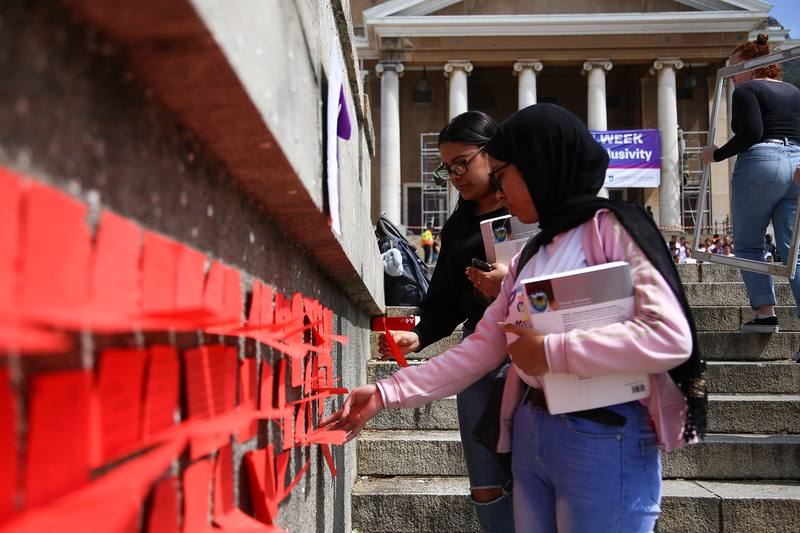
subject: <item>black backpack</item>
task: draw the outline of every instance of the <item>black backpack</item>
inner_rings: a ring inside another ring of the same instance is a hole
[[[381,255],[394,247],[401,253],[403,265],[403,272],[402,276],[394,277],[384,273],[385,305],[396,306],[411,306],[418,305],[425,296],[429,286],[431,275],[428,268],[416,253],[416,249],[401,233],[398,229],[386,216],[381,214],[377,223],[375,231]]]

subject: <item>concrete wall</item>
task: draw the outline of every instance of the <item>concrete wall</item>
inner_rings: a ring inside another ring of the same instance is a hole
[[[249,3],[214,0],[62,0],[4,0],[0,6],[0,166],[66,193],[95,213],[104,208],[143,228],[174,240],[239,272],[246,317],[254,279],[289,297],[298,292],[333,311],[333,334],[350,337],[346,346],[334,342],[332,375],[343,378],[335,386],[351,388],[363,383],[370,317],[384,310],[381,264],[370,219],[372,124],[361,93],[348,2],[301,0]],[[19,414],[20,461],[24,461],[26,386],[38,374],[74,368],[96,368],[99,352],[112,347],[146,347],[154,343],[168,343],[181,350],[218,342],[238,347],[240,358],[251,357],[273,367],[285,354],[249,338],[202,333],[134,332],[105,335],[67,331],[75,342],[68,354],[6,358],[22,410]],[[293,478],[309,459],[311,465],[293,491],[282,501],[277,525],[288,531],[350,531],[350,492],[355,474],[353,447],[332,447],[338,476],[333,480],[318,445],[293,448],[288,472]],[[353,129],[351,140],[338,141],[342,235],[333,234],[328,224],[324,132],[330,50],[336,50],[344,75],[344,92]],[[281,443],[281,430],[272,422],[260,422],[258,437],[233,448],[237,507],[253,512],[242,457],[244,451]],[[286,387],[289,402],[308,393],[299,388]],[[177,474],[191,462],[185,455],[173,468]],[[327,400],[328,411],[341,404],[341,399]],[[87,524],[86,530],[99,531],[100,524]],[[22,497],[15,512],[26,510]]]

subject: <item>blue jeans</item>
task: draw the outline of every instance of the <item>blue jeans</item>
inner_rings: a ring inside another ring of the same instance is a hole
[[[625,426],[616,427],[565,415],[550,415],[547,410],[531,406],[526,402],[518,408],[514,421],[512,467],[515,488],[514,511],[518,531],[545,533],[627,533],[652,532],[660,512],[661,490],[661,465],[656,436],[650,425],[647,410],[637,401],[607,407],[627,418]]]
[[[487,449],[472,439],[472,433],[486,406],[495,375],[505,362],[457,395],[458,418],[462,444],[471,489],[492,488],[503,488],[504,495],[499,499],[485,503],[473,501],[483,532],[514,533],[513,500],[511,494],[512,486],[502,475],[494,459]],[[465,338],[474,330],[464,329],[463,333]]]
[[[766,229],[771,219],[775,230],[774,242],[784,262],[788,262],[797,199],[800,189],[793,179],[793,171],[800,161],[800,146],[771,143],[758,143],[738,156],[731,179],[733,235],[736,257],[764,262]],[[776,302],[772,278],[768,275],[740,270],[753,309]],[[796,303],[800,304],[800,275],[789,281]]]

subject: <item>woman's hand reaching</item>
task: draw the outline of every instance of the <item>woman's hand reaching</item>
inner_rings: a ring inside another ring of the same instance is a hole
[[[341,410],[326,417],[320,421],[320,426],[325,426],[334,423],[333,430],[343,430],[347,432],[344,443],[349,442],[355,438],[368,421],[384,409],[383,399],[377,385],[369,384],[354,389],[345,401]]]
[[[403,355],[416,351],[420,346],[420,341],[419,336],[415,333],[407,331],[389,331]],[[378,347],[378,351],[382,356],[381,360],[387,360],[392,358],[392,353],[390,344],[384,333],[379,336]]]
[[[528,326],[519,326],[514,324],[498,322],[498,328],[507,333],[517,335],[518,339],[507,345],[507,352],[511,357],[512,362],[526,374],[533,376],[540,376],[546,374],[549,370],[545,348],[545,334]]]
[[[479,291],[488,296],[495,298],[500,294],[503,280],[508,271],[508,266],[498,263],[493,263],[491,272],[487,272],[471,267],[466,268],[466,273],[468,278]]]

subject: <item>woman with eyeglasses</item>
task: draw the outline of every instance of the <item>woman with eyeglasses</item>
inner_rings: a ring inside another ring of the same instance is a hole
[[[704,433],[706,404],[704,369],[691,312],[675,268],[653,219],[642,206],[596,197],[604,181],[609,156],[575,115],[552,104],[537,104],[519,111],[504,122],[484,149],[491,167],[490,174],[506,207],[524,223],[539,222],[541,230],[512,261],[498,297],[486,311],[473,334],[458,346],[420,366],[401,369],[389,379],[356,388],[344,403],[343,409],[320,422],[347,431],[351,441],[369,419],[385,408],[414,407],[457,393],[510,355],[511,363],[503,394],[498,452],[512,452],[516,531],[557,533],[653,532],[660,510],[661,476],[659,445],[669,451]],[[547,335],[531,327],[526,312],[517,305],[521,279],[553,274],[615,261],[626,261],[630,266],[636,311],[631,319],[613,324]],[[549,414],[540,377],[549,372],[586,376],[600,376],[616,373],[649,373],[652,394],[649,398],[559,415]]]
[[[508,214],[496,196],[488,175],[490,169],[484,147],[498,127],[492,118],[480,111],[469,111],[454,118],[440,132],[438,143],[442,162],[435,172],[440,179],[449,180],[460,194],[456,209],[444,225],[440,234],[441,250],[427,294],[419,305],[420,321],[412,331],[390,331],[403,354],[418,351],[451,334],[460,323],[465,338],[471,334],[486,309],[486,304],[475,299],[475,289],[492,298],[498,294],[508,266],[495,263],[489,273],[471,267],[473,258],[487,260],[480,230],[480,221]],[[483,532],[514,532],[510,483],[504,478],[490,453],[472,439],[472,432],[486,405],[497,369],[487,369],[483,377],[458,395],[457,401],[460,432],[473,499]],[[379,350],[386,360],[392,352],[386,335],[380,335]]]

